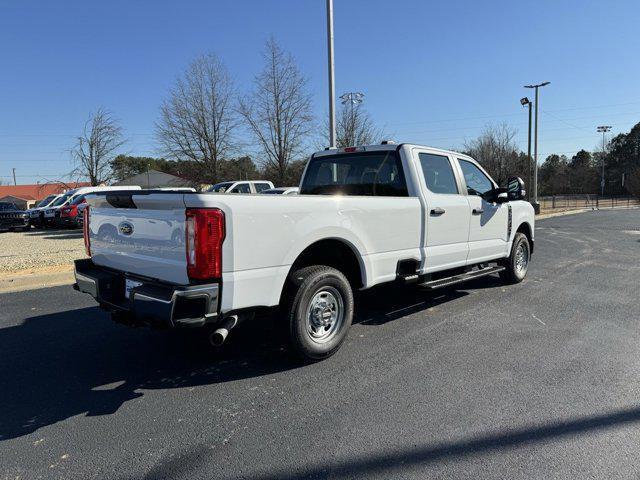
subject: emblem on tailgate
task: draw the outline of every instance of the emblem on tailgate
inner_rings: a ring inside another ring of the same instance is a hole
[[[123,235],[130,236],[133,232],[134,228],[132,224],[128,222],[124,221],[119,224],[118,228],[121,234]]]

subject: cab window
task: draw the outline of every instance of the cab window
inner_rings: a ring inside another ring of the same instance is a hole
[[[441,194],[457,194],[459,193],[452,167],[448,157],[446,156],[427,153],[419,153],[419,158],[427,187],[431,192]]]
[[[407,187],[399,155],[395,150],[343,153],[332,155],[323,155],[310,159],[300,190],[300,194],[323,195],[388,196],[408,196]]]
[[[494,187],[492,181],[473,163],[465,160],[459,159],[459,163],[463,173],[467,188],[468,195],[484,196],[493,190]]]
[[[228,192],[231,193],[251,193],[249,184],[247,183],[243,183],[237,185],[232,189]]]
[[[254,186],[257,193],[270,189],[271,187],[269,184],[265,183],[255,183]]]

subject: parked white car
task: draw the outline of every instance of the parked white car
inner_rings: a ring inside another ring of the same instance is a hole
[[[236,181],[222,182],[214,185],[207,190],[207,192],[218,193],[238,193],[251,194],[260,193],[265,190],[274,188],[273,182],[267,181],[261,181]]]
[[[279,306],[292,349],[308,360],[327,358],[341,346],[351,325],[354,309],[353,290],[369,288],[385,282],[416,284],[430,290],[497,273],[509,284],[524,280],[534,245],[534,209],[524,198],[523,181],[516,177],[500,188],[480,165],[467,155],[418,145],[388,144],[327,150],[315,153],[308,162],[297,195],[266,195],[259,199],[250,195],[227,195],[130,192],[115,203],[101,194],[89,197],[89,224],[85,226],[85,241],[90,259],[76,261],[76,289],[91,294],[116,320],[131,323],[162,323],[169,326],[212,326],[211,342],[219,345],[237,323],[256,309]],[[159,234],[143,222],[163,222],[155,226],[165,239],[161,249],[150,238]],[[176,228],[179,232],[175,241],[170,240]]]
[[[259,193],[266,194],[278,194],[287,195],[296,194],[300,191],[298,187],[278,187],[276,188],[268,189],[261,192]]]
[[[43,225],[44,214],[44,210],[52,205],[58,199],[64,195],[62,194],[53,194],[48,196],[44,199],[39,202],[35,207],[27,210],[27,212],[29,215],[29,224],[35,227],[39,227]]]
[[[69,190],[62,195],[44,210],[43,221],[44,226],[52,227],[53,226],[59,227],[64,226],[77,226],[77,209],[84,201],[85,196],[91,193],[130,190],[141,190],[141,186],[90,186]]]

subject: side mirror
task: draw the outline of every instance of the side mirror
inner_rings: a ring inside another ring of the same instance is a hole
[[[524,183],[522,179],[518,177],[512,177],[508,179],[506,190],[507,196],[508,201],[518,200],[522,200],[526,197],[526,192],[524,188]]]

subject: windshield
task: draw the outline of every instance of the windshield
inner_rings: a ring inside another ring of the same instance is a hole
[[[36,208],[45,206],[54,199],[56,195],[50,195],[36,204]]]
[[[75,197],[70,201],[70,205],[77,205],[83,202],[85,198],[85,195],[79,195]]]
[[[222,182],[224,183],[220,183],[216,184],[209,189],[208,192],[212,192],[223,193],[232,185],[233,185],[233,182]]]
[[[408,196],[407,188],[399,156],[395,150],[342,154],[312,158],[309,164],[299,194],[332,194],[378,196]]]
[[[66,202],[70,197],[70,194],[65,194],[59,198],[54,202],[53,202],[51,206],[53,207],[60,206]]]
[[[17,210],[16,206],[12,203],[4,202],[0,202],[0,211],[15,210]]]

